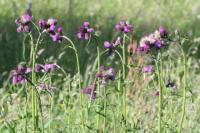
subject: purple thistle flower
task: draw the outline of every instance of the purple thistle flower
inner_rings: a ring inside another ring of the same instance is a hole
[[[92,99],[90,100],[95,100],[96,98],[96,83],[94,82],[93,84],[87,87],[82,89],[82,93],[86,94]]]
[[[62,40],[62,35],[63,35],[62,31],[62,27],[58,27],[57,30],[57,31],[52,34],[50,34],[50,36],[54,42],[59,42],[59,44]]]
[[[28,13],[24,13],[21,17],[16,19],[15,22],[18,26],[17,31],[18,33],[23,31],[26,32],[30,32],[30,28],[29,25],[32,19],[32,18]]]
[[[112,67],[108,68],[106,68],[103,66],[101,66],[100,69],[100,73],[98,73],[96,74],[96,78],[100,78],[101,80],[102,85],[106,85],[109,80],[113,80],[111,81],[115,80],[115,73],[113,68]]]
[[[142,67],[142,71],[143,73],[152,74],[153,70],[153,67],[151,65],[147,65],[149,66]]]
[[[56,66],[57,68],[56,64],[45,64],[44,66],[44,70],[45,72],[49,72],[55,70]]]
[[[163,38],[167,36],[168,34],[168,33],[164,27],[162,25],[159,29],[159,31],[161,38]]]
[[[20,74],[24,74],[26,70],[22,65],[18,65],[17,69],[17,73]]]
[[[36,73],[41,72],[44,68],[44,66],[40,64],[35,64],[35,71]]]
[[[46,20],[42,19],[41,18],[38,22],[38,24],[40,28],[40,29],[45,30],[47,28],[47,24]]]
[[[111,43],[107,41],[104,42],[104,48],[108,49],[108,55],[111,55],[113,51],[113,49],[120,45],[121,43],[121,38],[120,37],[116,37],[118,38],[113,42],[115,43]]]
[[[121,43],[121,39],[122,38],[118,37],[117,38],[113,44],[113,47],[116,47],[120,45]]]
[[[47,25],[51,26],[52,25],[56,25],[57,24],[57,20],[52,18],[49,18],[47,21]]]
[[[88,22],[84,22],[82,26],[79,28],[79,33],[78,31],[77,36],[79,39],[83,39],[88,40],[90,37],[92,32],[94,32],[94,29],[90,27],[90,23]]]
[[[12,78],[12,84],[15,85],[18,83],[17,76],[18,75],[13,75]]]
[[[133,27],[133,26],[128,23],[124,20],[122,20],[117,24],[115,25],[115,29],[116,29],[126,34],[132,31]]]
[[[158,50],[165,44],[165,40],[162,38],[165,38],[167,35],[168,34],[166,30],[162,27],[160,27],[158,32],[158,30],[157,30],[153,33],[149,34],[149,35],[142,38],[140,42],[140,46],[137,49],[138,52],[143,52],[147,53],[151,50],[149,49],[156,48]]]
[[[28,67],[27,66],[25,73],[28,74],[32,72],[32,68]]]
[[[112,44],[110,42],[106,41],[104,43],[104,48],[108,49],[112,48]]]
[[[25,69],[22,65],[18,65],[18,67],[14,70],[11,71],[12,84],[15,85],[19,83],[20,84],[24,84],[26,80],[25,81],[26,67]]]

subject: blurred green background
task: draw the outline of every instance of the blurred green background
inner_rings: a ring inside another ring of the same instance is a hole
[[[92,42],[89,46],[85,46],[87,42],[82,42],[78,41],[75,35],[83,21],[89,21],[100,35],[99,42],[101,46],[105,40],[111,40],[115,33],[114,26],[120,19],[128,19],[135,27],[133,38],[139,41],[142,36],[153,31],[161,25],[165,26],[170,31],[177,29],[183,34],[191,38],[195,39],[197,43],[189,44],[187,45],[196,45],[198,51],[200,31],[200,0],[0,0],[0,81],[2,82],[8,75],[9,71],[15,67],[19,62],[28,61],[30,47],[28,39],[25,41],[25,45],[22,45],[24,34],[17,34],[16,30],[15,19],[19,17],[25,10],[31,10],[31,12],[35,22],[40,18],[54,18],[58,19],[58,25],[62,25],[65,33],[76,43],[76,46],[83,50],[79,51],[81,58],[81,68],[83,74],[89,62],[95,58],[96,54],[90,54],[95,52],[95,47]],[[68,72],[73,72],[75,63],[73,52],[65,49],[64,45],[52,43],[46,36],[45,40],[40,49],[49,49],[44,52],[40,51],[41,53],[40,58],[37,62],[41,62],[47,61],[51,62],[55,61],[60,65]],[[25,46],[25,59],[23,56],[23,46]],[[198,52],[197,52],[192,56],[199,57]],[[84,47],[89,47],[90,51]]]

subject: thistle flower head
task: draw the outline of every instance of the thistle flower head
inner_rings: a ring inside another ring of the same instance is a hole
[[[32,18],[28,13],[24,13],[23,15],[15,20],[16,25],[17,23],[18,29],[17,27],[17,32],[22,32],[22,31],[26,32],[30,32],[30,28],[29,25],[32,19]]]
[[[143,73],[152,74],[153,72],[153,67],[151,65],[147,65],[149,66],[142,67],[142,71]]]
[[[54,42],[60,42],[58,43],[62,42],[62,38],[63,40],[62,35],[63,35],[62,31],[62,27],[58,27],[56,32],[54,28],[54,32],[51,33],[50,36]]]
[[[44,68],[44,66],[40,64],[35,64],[35,71],[36,73],[41,72]]]
[[[152,33],[147,36],[143,37],[140,42],[140,46],[137,48],[137,52],[141,52],[148,53],[152,48],[156,48],[158,51],[163,45],[164,47],[165,41],[165,36],[166,38],[168,34],[166,30],[164,29],[166,28],[160,27],[158,31],[157,29],[154,33]]]
[[[96,78],[102,79],[101,80],[102,85],[106,85],[109,80],[113,80],[111,81],[115,80],[115,73],[113,68],[112,67],[108,68],[107,68],[103,66],[100,67],[100,72],[96,74]]]
[[[57,65],[56,67],[56,64],[45,64],[44,67],[44,71],[46,72],[50,72],[56,69]]]
[[[93,83],[93,84],[87,87],[82,89],[82,93],[86,94],[92,99],[90,100],[95,100],[96,98],[96,83]]]
[[[24,84],[26,80],[25,81],[26,68],[21,65],[17,65],[19,66],[15,69],[11,71],[12,84],[14,85],[19,84]]]
[[[86,21],[87,22],[82,23],[84,24],[79,28],[78,34],[77,32],[77,36],[79,39],[83,39],[88,40],[90,37],[92,32],[94,32],[94,29],[90,27],[90,23]]]
[[[111,55],[113,50],[113,49],[117,48],[117,45],[118,47],[121,43],[121,38],[120,37],[116,37],[118,38],[112,43],[111,43],[107,41],[104,42],[104,48],[108,49],[108,55]]]
[[[129,24],[129,23],[124,20],[121,20],[120,22],[115,25],[115,29],[116,29],[126,34],[132,31],[133,27],[133,26]]]

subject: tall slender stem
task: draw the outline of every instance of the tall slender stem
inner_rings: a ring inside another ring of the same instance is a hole
[[[97,55],[98,61],[97,65],[98,69],[98,74],[100,71],[100,52],[98,44],[97,47]],[[100,115],[101,114],[97,113],[97,131],[99,129],[100,119]],[[100,93],[100,85],[99,80],[98,78],[97,87],[97,91],[99,95]],[[98,99],[98,104],[101,102],[99,100],[101,99]]]
[[[33,132],[35,133],[36,131],[36,123],[35,108],[35,91],[33,86],[32,91],[32,117],[33,125],[32,123],[33,128]],[[35,50],[33,42],[31,46],[31,51],[32,55],[31,56],[32,70],[32,78],[31,78],[33,83],[35,83],[35,75],[34,71],[35,65]],[[30,35],[31,39],[32,37],[32,35]],[[34,41],[32,39],[31,40]]]
[[[104,95],[104,117],[103,121],[104,119],[103,124],[103,133],[106,133],[106,116],[107,118],[106,114],[107,100],[106,92],[106,88],[104,86],[104,93],[103,91]]]
[[[158,120],[158,133],[161,133],[162,129],[162,125],[161,127],[162,121],[162,94],[163,96],[162,91],[162,82],[161,71],[163,70],[160,70],[158,61],[156,59],[155,61],[157,73],[158,82],[159,92],[159,105]],[[161,59],[162,61],[162,57],[160,57],[160,62],[162,62]]]
[[[68,120],[68,130],[70,133],[70,129],[71,117],[71,81],[68,86],[68,89],[69,93],[68,91],[69,95],[68,108],[68,115],[69,113]]]
[[[37,49],[39,42],[41,38],[42,33],[39,33],[39,35],[37,39],[37,41],[35,45],[35,47],[33,41],[32,34],[29,34],[29,35],[31,39],[31,61],[32,67],[31,80],[34,85],[36,82],[35,66],[36,56]],[[38,115],[37,102],[38,98],[37,100],[37,95],[33,86],[32,91],[32,114],[33,126],[32,124],[33,128],[33,132],[35,133],[37,129],[38,125]]]
[[[64,36],[61,36],[68,41],[72,46],[73,51],[74,50],[76,58],[77,69],[78,73],[78,80],[79,90],[81,90],[81,79],[80,68],[79,57],[77,51],[77,50],[74,44],[68,37]],[[85,125],[84,127],[85,124],[83,107],[83,95],[84,94],[80,93],[80,97],[81,111],[82,109],[81,114],[81,120],[84,131],[85,131]]]
[[[126,126],[126,88],[125,84],[126,74],[126,67],[125,69],[126,63],[126,53],[125,49],[126,51],[125,47],[126,49],[125,44],[125,33],[123,37],[122,53],[123,65],[122,64],[123,73],[122,75],[123,79],[123,92],[122,90],[123,94],[123,112],[124,122],[124,126]]]
[[[182,111],[181,120],[179,124],[178,133],[181,133],[182,131],[182,127],[185,116],[185,112],[186,108],[185,110],[186,106],[186,89],[187,75],[187,70],[186,57],[183,49],[180,45],[181,52],[182,52],[184,67],[184,75],[183,79],[184,77],[183,82],[183,87],[182,102]]]

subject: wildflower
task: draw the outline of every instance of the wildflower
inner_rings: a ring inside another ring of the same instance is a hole
[[[55,28],[56,28],[57,20],[52,18],[50,18],[46,21],[45,19],[40,19],[38,22],[39,28],[43,30],[46,30],[50,33],[54,32]]]
[[[126,34],[130,32],[131,30],[132,32],[133,26],[128,23],[124,20],[122,20],[117,24],[115,25],[115,29],[116,29]]]
[[[83,39],[88,40],[90,38],[91,34],[94,30],[94,29],[90,27],[90,23],[86,21],[87,22],[82,23],[84,24],[79,28],[79,33],[78,31],[77,36],[79,39]]]
[[[147,65],[149,66],[142,67],[142,71],[143,73],[152,74],[153,70],[153,67],[151,65]]]
[[[32,18],[28,13],[24,13],[21,17],[16,19],[15,22],[18,26],[17,31],[18,33],[23,31],[26,32],[30,32],[30,28],[29,25],[32,19]]]
[[[158,31],[157,29],[154,33],[149,34],[149,35],[142,38],[140,42],[140,46],[135,50],[140,53],[142,52],[147,53],[151,50],[150,49],[154,48],[158,50],[163,46],[164,46],[165,42],[164,38],[167,37],[168,34],[164,27],[160,27]]]
[[[56,64],[45,64],[44,66],[44,70],[45,72],[49,72],[55,70],[56,66],[57,68]]]
[[[106,85],[108,81],[109,80],[113,80],[111,81],[115,80],[115,73],[113,68],[112,67],[108,68],[106,68],[103,66],[101,66],[100,71],[101,72],[96,74],[96,78],[100,78],[101,80],[102,85]]]
[[[63,35],[62,31],[62,27],[58,27],[56,32],[50,34],[50,36],[54,42],[59,42],[59,44],[62,40],[62,35]]]
[[[168,33],[164,27],[162,25],[159,29],[160,36],[163,38],[167,36],[168,34]]]
[[[14,70],[11,71],[12,84],[15,85],[19,83],[22,84],[26,83],[25,82],[25,78],[26,70],[22,65],[18,65],[18,67]]]
[[[32,68],[28,67],[27,66],[25,73],[28,74],[32,72]]]
[[[90,100],[95,100],[96,98],[96,82],[95,84],[96,80],[93,84],[83,89],[82,88],[82,93],[89,95],[89,97],[92,99]]]
[[[38,23],[40,29],[44,30],[48,28],[46,20],[42,19],[40,19]]]
[[[173,81],[169,79],[168,79],[165,84],[167,88],[173,88],[171,89],[176,90],[177,88],[177,87]]]
[[[36,73],[41,72],[44,68],[44,66],[40,64],[35,64],[35,71]]]
[[[121,38],[119,37],[118,36],[114,43],[111,43],[107,41],[104,42],[104,48],[108,49],[108,55],[111,55],[114,48],[115,48],[121,44]]]

